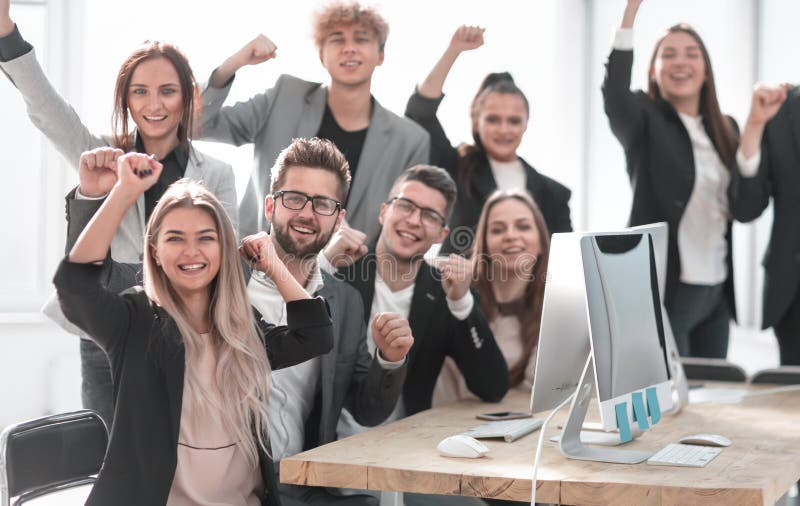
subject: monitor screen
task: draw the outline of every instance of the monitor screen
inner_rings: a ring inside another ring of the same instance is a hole
[[[591,343],[593,351],[599,400],[605,401],[669,380],[666,366],[665,343],[651,238],[641,234],[589,236],[581,239]]]

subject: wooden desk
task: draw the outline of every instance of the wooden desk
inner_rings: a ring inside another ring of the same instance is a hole
[[[736,405],[712,404],[690,405],[675,417],[667,416],[654,428],[625,448],[655,451],[687,434],[696,433],[717,433],[729,437],[734,442],[704,468],[688,468],[610,464],[565,459],[554,442],[545,441],[537,482],[537,501],[567,504],[622,504],[651,505],[674,504],[765,505],[775,503],[800,477],[800,391],[765,396],[751,397]],[[281,463],[281,480],[286,483],[306,485],[485,497],[530,501],[531,472],[538,432],[511,443],[484,439],[491,452],[482,459],[453,459],[437,455],[436,446],[444,437],[458,433],[481,422],[474,415],[483,412],[528,409],[528,393],[513,391],[500,405],[463,402],[427,411],[394,423],[284,459]],[[547,438],[559,432],[556,425],[567,416],[565,407],[547,430]]]

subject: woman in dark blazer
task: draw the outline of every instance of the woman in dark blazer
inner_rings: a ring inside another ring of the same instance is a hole
[[[87,333],[108,355],[114,380],[115,417],[104,465],[86,504],[141,505],[215,503],[250,505],[279,504],[272,462],[268,455],[266,407],[270,368],[289,367],[332,349],[331,323],[323,299],[311,299],[288,272],[273,250],[264,249],[250,262],[273,279],[287,302],[288,327],[274,327],[259,321],[260,333],[247,299],[234,229],[220,202],[202,185],[185,180],[175,183],[162,195],[148,225],[143,272],[144,287],[117,296],[103,288],[102,280],[109,270],[126,268],[107,257],[110,243],[126,211],[144,191],[157,181],[163,165],[146,155],[131,152],[117,160],[116,184],[65,260],[59,266],[54,281],[65,316]]]
[[[731,170],[735,170],[738,133],[735,122],[720,112],[709,55],[699,35],[686,24],[672,25],[656,43],[650,60],[647,91],[630,91],[632,56],[632,28],[641,0],[629,0],[606,67],[605,79],[602,87],[605,109],[612,131],[625,149],[627,168],[633,191],[633,199],[629,222],[632,226],[664,221],[669,224],[669,236],[665,304],[680,353],[686,355],[724,358],[727,353],[730,317],[735,317],[731,249],[731,222],[728,192]]]
[[[428,131],[431,137],[431,164],[447,169],[458,185],[458,197],[450,224],[451,233],[442,246],[444,252],[463,252],[472,246],[475,227],[486,198],[497,189],[524,188],[530,193],[541,210],[550,233],[572,231],[569,206],[570,190],[556,181],[541,174],[516,154],[527,126],[530,111],[527,99],[508,73],[489,74],[481,84],[471,106],[472,129],[474,145],[452,146],[437,117],[437,109],[443,97],[443,85],[454,62],[462,52],[480,47],[483,43],[483,28],[462,26],[456,31],[443,55],[409,100],[404,114]]]
[[[237,198],[232,167],[201,152],[192,145],[193,119],[199,106],[195,106],[196,87],[192,70],[187,59],[176,47],[166,43],[152,42],[141,44],[123,61],[117,75],[113,101],[113,135],[100,135],[89,130],[77,113],[52,85],[37,59],[35,50],[23,37],[10,16],[9,0],[0,0],[0,68],[17,89],[24,100],[30,120],[64,157],[73,168],[84,151],[112,146],[124,151],[135,151],[156,155],[166,167],[159,182],[147,191],[125,216],[112,243],[113,256],[118,261],[139,263],[142,257],[142,239],[150,213],[163,192],[171,183],[183,177],[201,180],[225,206],[231,220],[237,224]],[[89,340],[81,335],[80,345],[83,406],[98,412],[108,425],[112,422],[112,388],[108,362],[104,354]],[[43,308],[44,313],[71,334],[77,330],[67,324],[53,298]],[[129,117],[136,126],[132,131],[129,127]]]

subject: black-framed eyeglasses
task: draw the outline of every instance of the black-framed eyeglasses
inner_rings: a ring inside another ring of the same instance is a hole
[[[321,196],[310,196],[302,192],[292,191],[278,191],[272,194],[275,200],[280,199],[284,207],[291,210],[302,210],[310,200],[312,203],[312,208],[315,213],[325,216],[330,216],[334,214],[342,208],[342,203],[333,199]]]
[[[420,218],[423,224],[430,228],[442,227],[446,225],[446,218],[436,210],[420,206],[411,200],[404,197],[400,197],[396,196],[388,200],[386,203],[393,206],[402,216],[411,216],[416,210],[420,210]]]

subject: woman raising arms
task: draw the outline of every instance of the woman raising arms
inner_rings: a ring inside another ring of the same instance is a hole
[[[624,149],[633,196],[629,225],[637,225],[665,221],[669,224],[669,236],[665,304],[681,355],[724,358],[727,353],[730,317],[735,314],[731,249],[731,225],[730,200],[738,197],[728,192],[731,173],[737,166],[738,131],[733,119],[721,114],[709,54],[700,36],[689,25],[681,23],[670,27],[657,41],[650,58],[647,91],[631,91],[630,86],[633,57],[632,28],[642,0],[629,0],[607,64],[603,90],[605,110],[612,130]]]
[[[159,177],[163,166],[151,157],[130,152],[117,160],[117,182],[58,269],[54,281],[64,314],[97,342],[108,355],[114,379],[115,418],[105,462],[87,504],[276,504],[274,473],[268,454],[266,407],[270,368],[291,366],[332,349],[331,323],[323,299],[311,299],[288,272],[273,250],[264,246],[254,264],[274,281],[287,303],[288,328],[256,323],[246,295],[233,226],[218,200],[200,184],[183,180],[171,185],[157,204],[148,223],[143,270],[144,287],[118,296],[106,290],[100,280],[110,269],[122,268],[107,257],[108,248],[126,211]]]
[[[462,26],[457,29],[444,53],[426,78],[409,99],[405,114],[428,131],[431,137],[431,163],[448,170],[458,186],[458,197],[450,225],[453,234],[443,245],[444,251],[465,251],[471,246],[471,238],[481,210],[486,199],[494,190],[527,189],[541,210],[550,233],[572,231],[569,206],[570,190],[554,180],[542,175],[517,155],[517,151],[527,127],[530,115],[528,100],[507,72],[486,75],[471,104],[470,113],[474,145],[451,146],[436,113],[443,96],[443,86],[452,66],[462,52],[483,46],[483,28]]]
[[[94,149],[98,150],[95,157],[84,157],[84,163],[93,167],[113,163],[122,152],[135,151],[154,155],[164,168],[157,182],[150,187],[125,214],[111,244],[112,257],[119,262],[141,263],[144,253],[142,248],[146,222],[162,194],[171,183],[184,177],[203,181],[206,187],[222,202],[235,227],[237,220],[237,202],[234,176],[231,166],[201,153],[191,146],[197,92],[193,75],[186,57],[173,45],[157,42],[147,42],[134,49],[121,65],[117,76],[113,102],[113,135],[107,136],[94,134],[84,125],[76,112],[54,89],[37,60],[32,46],[24,40],[10,16],[10,0],[0,0],[0,68],[18,89],[27,106],[28,115],[32,122],[53,144],[71,166],[76,168],[83,152]],[[111,381],[107,358],[91,341],[82,336],[80,343],[83,406],[97,411],[110,427],[112,421]],[[69,332],[76,333],[76,329],[66,323],[52,298],[42,311]],[[98,198],[103,196],[80,188],[71,196]],[[116,147],[116,152],[104,149],[109,146]],[[137,126],[130,130],[129,119]]]
[[[99,135],[89,131],[75,111],[52,86],[36,58],[35,50],[22,36],[10,16],[10,0],[0,0],[0,68],[20,92],[26,104],[29,118],[74,168],[83,152],[100,147],[111,146],[126,152],[135,151],[154,155],[165,167],[160,178],[140,199],[126,215],[112,244],[115,260],[125,262],[141,262],[143,234],[146,222],[160,196],[172,182],[184,177],[203,181],[206,186],[224,205],[233,223],[237,223],[235,180],[231,166],[201,153],[191,145],[198,92],[189,62],[180,50],[168,43],[147,41],[135,48],[122,63],[117,75],[113,99],[112,136]],[[131,131],[129,121],[136,125]]]

